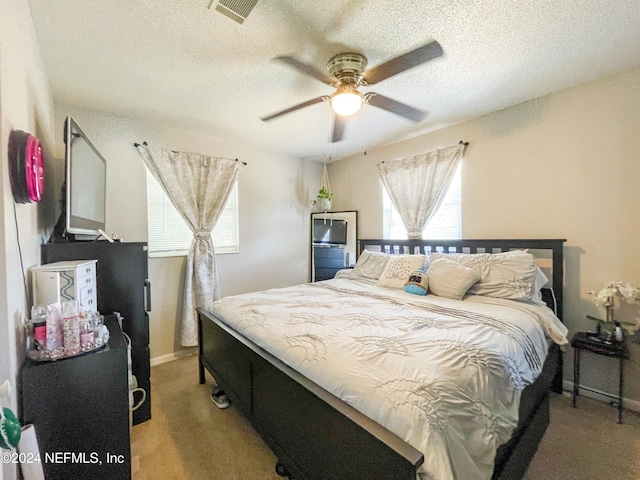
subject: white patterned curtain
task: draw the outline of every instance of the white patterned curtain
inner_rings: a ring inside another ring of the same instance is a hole
[[[378,165],[379,174],[386,189],[407,230],[408,239],[420,239],[423,230],[442,202],[450,185],[463,153],[465,146],[464,142],[455,146],[437,150],[423,154],[388,162],[384,161]]]
[[[211,234],[223,210],[243,164],[241,161],[211,157],[199,154],[177,152],[153,148],[144,144],[137,146],[146,166],[158,182],[193,233],[193,240],[190,247],[187,261],[181,319],[181,342],[183,346],[196,346],[198,341],[196,307],[208,305],[220,297],[220,292],[214,247]]]

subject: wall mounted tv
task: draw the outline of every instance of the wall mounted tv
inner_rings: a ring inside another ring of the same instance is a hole
[[[97,237],[101,235],[100,230],[105,231],[106,195],[106,161],[85,133],[79,126],[73,118],[69,116],[65,119],[64,130],[65,154],[65,181],[62,188],[63,196],[63,203],[62,212],[52,236],[51,241],[66,241],[84,239],[75,235]]]
[[[313,243],[318,244],[324,244],[347,245],[347,220],[331,219],[313,218]]]

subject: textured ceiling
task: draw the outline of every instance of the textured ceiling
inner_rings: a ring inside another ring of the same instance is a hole
[[[331,56],[348,50],[365,54],[371,67],[435,39],[444,48],[443,56],[361,91],[375,91],[430,113],[418,125],[373,106],[347,120],[343,141],[331,145],[331,153],[338,158],[405,138],[485,114],[580,83],[640,65],[640,1],[636,0],[468,0],[321,0],[260,0],[243,24],[236,23],[209,6],[212,0],[29,0],[46,70],[56,102],[101,110],[145,120],[149,119],[222,137],[254,142],[256,146],[300,157],[317,157],[329,154],[330,111],[324,102],[265,123],[258,118],[332,91],[331,87],[272,60],[276,55],[291,54],[322,69]]]

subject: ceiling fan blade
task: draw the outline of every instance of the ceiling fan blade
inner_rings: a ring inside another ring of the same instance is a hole
[[[345,124],[346,124],[346,119],[338,114],[334,115],[333,128],[331,143],[335,143],[341,141],[343,136]]]
[[[301,61],[291,56],[284,55],[282,56],[278,56],[273,59],[274,60],[284,63],[307,75],[317,79],[329,85],[333,85],[337,83],[338,79],[310,64]]]
[[[370,69],[364,72],[362,75],[367,84],[372,85],[377,83],[391,76],[395,75],[404,71],[420,65],[434,58],[440,57],[443,53],[442,47],[436,40],[429,43]]]
[[[259,118],[263,121],[268,121],[281,116],[292,112],[315,104],[320,103],[328,99],[328,96],[321,96],[293,106],[286,109],[264,117]]]
[[[426,117],[427,113],[405,104],[382,95],[376,93],[376,94],[371,93],[368,99],[369,104],[388,111],[417,123],[421,121]]]

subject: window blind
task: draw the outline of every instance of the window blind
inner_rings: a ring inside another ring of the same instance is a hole
[[[154,177],[147,171],[148,246],[150,256],[175,256],[187,254],[193,238],[193,234]],[[227,253],[239,253],[238,212],[238,186],[236,182],[223,211],[213,231],[212,236],[216,254]]]

